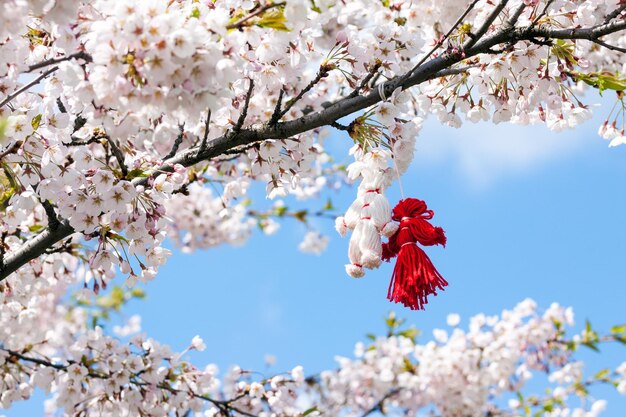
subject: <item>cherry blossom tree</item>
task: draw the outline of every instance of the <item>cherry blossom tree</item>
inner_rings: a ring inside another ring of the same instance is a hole
[[[597,90],[615,105],[598,132],[614,146],[625,144],[626,1],[620,0],[456,0],[452,1],[320,0],[257,1],[245,0],[84,0],[7,0],[0,4],[0,371],[0,407],[28,398],[36,386],[50,393],[49,415],[82,415],[369,415],[377,412],[422,413],[445,416],[539,414],[595,417],[603,410],[603,402],[574,406],[571,397],[586,398],[594,384],[611,384],[626,394],[626,364],[585,379],[575,353],[579,347],[614,341],[626,343],[626,328],[618,326],[601,336],[589,326],[581,335],[568,335],[572,312],[555,304],[543,313],[529,300],[497,317],[476,316],[464,332],[453,315],[449,320],[451,331],[439,331],[435,341],[419,345],[412,330],[401,328],[399,319],[388,318],[389,334],[357,346],[354,359],[340,359],[337,369],[306,377],[299,366],[289,374],[262,378],[236,367],[219,379],[215,367],[197,368],[158,342],[136,334],[136,322],[107,335],[97,323],[130,298],[141,295],[135,283],[152,281],[171,254],[168,241],[184,251],[245,242],[257,226],[270,235],[284,217],[333,216],[331,203],[321,211],[291,210],[281,198],[292,196],[303,200],[317,197],[324,188],[356,183],[354,203],[335,219],[339,235],[349,234],[347,274],[355,278],[397,256],[388,298],[417,310],[447,284],[420,247],[446,243],[444,230],[430,224],[434,214],[421,199],[405,198],[393,210],[384,191],[409,168],[422,123],[428,116],[454,128],[468,122],[545,123],[552,131],[573,128],[592,116],[585,90]],[[330,132],[353,143],[350,166],[338,165],[323,145]],[[523,387],[532,373],[547,373],[554,389],[544,397],[525,397]],[[247,193],[258,182],[276,202],[270,211],[255,210]],[[313,230],[305,235],[300,250],[321,254],[329,239]],[[203,350],[203,341],[195,337],[188,349]]]

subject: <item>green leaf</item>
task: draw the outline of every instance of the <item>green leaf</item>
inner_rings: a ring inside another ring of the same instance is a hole
[[[611,331],[612,334],[619,334],[626,333],[626,324],[621,325],[613,326],[610,331]]]
[[[16,180],[15,174],[9,165],[5,163],[2,163],[2,169],[0,172],[0,210],[4,211],[8,205],[10,198],[17,192],[21,190],[21,186],[17,179]]]
[[[283,217],[287,211],[288,210],[287,207],[283,206],[279,207],[276,207],[275,210],[275,215],[279,217]]]
[[[285,24],[287,20],[282,9],[281,8],[269,10],[263,14],[259,20],[256,25],[263,28],[269,28],[274,29],[280,31],[284,31],[288,32],[291,31]]]
[[[600,93],[606,90],[622,91],[626,90],[626,78],[621,78],[619,73],[614,74],[606,72],[594,72],[585,74],[580,72],[573,72],[572,77],[577,81],[581,81],[593,87],[598,89]]]
[[[389,329],[395,329],[398,325],[398,321],[394,312],[390,312],[388,316],[385,320],[385,323]]]
[[[34,233],[39,231],[43,229],[44,227],[43,225],[39,224],[35,224],[28,227],[29,231]]]
[[[545,412],[549,412],[553,411],[554,407],[554,405],[550,402],[546,402],[548,403],[544,404],[543,409]]]
[[[106,310],[111,309],[118,311],[121,307],[125,301],[125,296],[124,291],[121,287],[117,286],[112,289],[110,293],[97,299],[96,304]],[[102,313],[105,317],[109,315],[106,312],[106,311]]]
[[[403,364],[406,371],[410,372],[414,372],[416,369],[415,365],[406,357],[404,357],[403,360]]]
[[[328,199],[325,206],[324,205],[323,210],[328,211],[335,209],[330,198],[328,198]]]
[[[131,296],[135,298],[141,299],[145,298],[146,294],[145,291],[142,290],[138,288],[135,288],[131,290]]]
[[[199,18],[200,16],[200,12],[197,6],[192,9],[191,17],[194,18]]]
[[[139,168],[135,168],[128,172],[127,178],[130,180],[130,179],[139,178],[139,177],[144,178],[149,176],[146,172]]]
[[[419,330],[413,327],[410,328],[402,331],[397,334],[400,336],[402,336],[412,340],[414,343],[416,338],[420,333]]]
[[[31,121],[31,125],[33,129],[33,130],[37,130],[41,123],[42,118],[42,114],[37,114]]]
[[[575,45],[562,39],[557,39],[551,49],[552,54],[559,58],[560,60],[565,61],[571,67],[578,64],[578,60],[574,54],[575,50]]]
[[[381,0],[382,5],[385,7],[389,7],[390,5],[390,0]]]
[[[6,119],[0,119],[0,144],[4,144],[6,128],[7,128],[8,122]]]
[[[575,390],[576,394],[582,397],[584,397],[588,395],[589,393],[588,389],[585,386],[585,385],[581,383],[577,383],[575,387]]]
[[[313,406],[315,407],[310,408],[303,412],[302,417],[306,416],[314,412],[318,411],[318,410],[317,406]]]
[[[603,369],[594,375],[594,379],[596,379],[600,380],[606,378],[610,373],[609,369]]]
[[[403,26],[407,23],[407,19],[404,17],[398,17],[394,19],[394,22],[399,26]]]
[[[315,0],[310,0],[311,6],[311,10],[312,10],[318,13],[322,13],[322,10],[316,5]]]

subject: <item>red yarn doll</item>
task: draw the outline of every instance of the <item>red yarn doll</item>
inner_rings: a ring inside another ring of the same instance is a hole
[[[388,261],[397,255],[397,261],[393,273],[388,292],[388,299],[396,303],[400,302],[411,310],[424,309],[429,294],[437,295],[437,289],[443,290],[448,283],[436,269],[426,254],[416,243],[426,246],[439,245],[445,246],[446,240],[443,228],[431,225],[428,220],[432,219],[434,212],[427,209],[425,202],[419,199],[409,198],[400,201],[393,210],[393,220],[400,222],[396,233],[389,238],[389,242],[383,244],[382,259]]]

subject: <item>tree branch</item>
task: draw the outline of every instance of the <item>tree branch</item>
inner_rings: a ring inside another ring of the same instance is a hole
[[[178,126],[179,128],[179,133],[170,151],[164,158],[164,159],[168,159],[172,157],[177,153],[180,146],[183,140],[184,136],[184,123]]]
[[[92,57],[84,51],[81,51],[64,57],[51,59],[29,66],[26,72],[27,73],[52,65],[73,59],[83,59],[87,62],[92,62]],[[58,70],[58,66],[51,68],[44,72],[27,84],[4,99],[0,104],[0,108],[11,102],[15,98],[32,87],[36,85],[48,76]]]
[[[271,125],[256,125],[218,137],[202,145],[185,150],[165,161],[159,172],[172,172],[174,164],[180,164],[186,167],[217,157],[234,148],[269,139],[285,139],[335,122],[341,118],[376,104],[382,99],[375,89],[365,94],[354,97],[346,97],[328,105],[322,110],[308,114],[298,119]],[[442,76],[451,75],[464,70],[451,67],[467,58],[488,52],[495,45],[539,38],[556,39],[584,39],[593,41],[603,36],[626,29],[626,20],[622,20],[587,28],[552,29],[541,25],[532,28],[524,27],[498,32],[484,39],[465,51],[465,56],[461,57],[456,54],[445,53],[422,64],[407,76],[400,76],[384,83],[385,92],[391,93],[397,88],[405,89]],[[44,253],[45,249],[75,232],[67,221],[63,220],[55,231],[49,228],[25,242],[19,249],[5,254],[4,268],[0,273],[0,282],[23,265]],[[132,179],[132,185],[146,185],[150,177]]]
[[[0,102],[0,108],[4,106],[9,103],[18,96],[32,87],[36,85],[51,74],[55,72],[59,68],[56,66],[49,69],[41,74],[30,82],[26,84],[12,94],[8,95],[5,99]]]
[[[49,59],[30,66],[26,72],[31,72],[45,67],[74,59],[82,59],[87,62],[91,62],[93,57],[84,51],[80,51],[73,54],[58,58]]]
[[[174,388],[165,383],[157,383],[156,387],[174,394],[183,393],[195,398],[204,400],[211,403],[223,411],[233,411],[242,415],[250,417],[258,417],[234,406],[232,404],[244,396],[238,396],[228,400],[218,400],[205,395],[201,395],[194,392],[191,389],[185,390]],[[13,350],[0,348],[3,351],[9,354],[9,356],[19,360],[37,365],[67,372],[68,367],[77,362],[68,361],[66,365],[52,362],[50,360],[27,356]],[[133,375],[128,383],[140,388],[151,384],[141,381],[139,373]],[[106,374],[89,371],[86,377],[100,379],[107,379],[111,377]]]
[[[396,388],[391,390],[386,394],[372,407],[361,415],[361,417],[366,417],[373,413],[378,411],[384,414],[383,407],[386,400],[400,392],[400,388]]]
[[[593,42],[610,50],[617,51],[617,52],[626,53],[626,48],[619,47],[609,44],[608,44],[603,41],[598,39],[594,39]]]

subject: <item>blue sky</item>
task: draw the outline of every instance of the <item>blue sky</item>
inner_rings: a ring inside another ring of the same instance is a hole
[[[469,316],[481,312],[496,314],[529,296],[546,308],[554,301],[574,308],[579,329],[587,318],[601,331],[626,320],[624,306],[626,287],[626,147],[611,149],[595,133],[605,114],[599,109],[594,120],[577,129],[555,135],[542,126],[526,127],[508,125],[468,124],[458,131],[428,121],[419,137],[415,163],[402,180],[405,195],[424,199],[435,212],[433,223],[445,227],[449,246],[427,250],[432,260],[450,284],[446,291],[431,299],[425,311],[412,312],[385,300],[392,266],[387,264],[358,280],[347,277],[342,267],[347,261],[348,240],[335,234],[331,220],[315,219],[312,225],[332,237],[327,251],[319,257],[299,253],[297,246],[307,229],[300,222],[286,220],[277,234],[267,237],[257,233],[244,248],[222,247],[189,255],[177,253],[146,288],[148,300],[131,303],[124,315],[142,314],[144,332],[182,351],[197,333],[206,341],[207,351],[190,355],[197,364],[217,363],[223,370],[234,363],[253,370],[266,370],[265,354],[275,355],[278,361],[267,373],[282,372],[302,363],[307,374],[334,367],[334,355],[351,355],[355,342],[363,340],[366,333],[384,331],[383,319],[391,310],[425,332],[422,340],[429,339],[433,328],[444,327],[447,313],[461,313],[463,326]],[[584,359],[589,361],[590,371],[626,360],[626,349],[610,348],[602,354],[584,353]],[[8,417],[42,414],[40,402],[34,401],[3,413]],[[610,402],[605,417],[622,416],[626,398],[602,393]],[[332,195],[334,205],[343,212],[351,201],[356,189],[345,189]],[[337,135],[326,140],[329,147],[341,152],[349,146],[349,138]],[[397,187],[388,192],[392,203],[400,198]],[[311,203],[320,208],[325,201]]]

